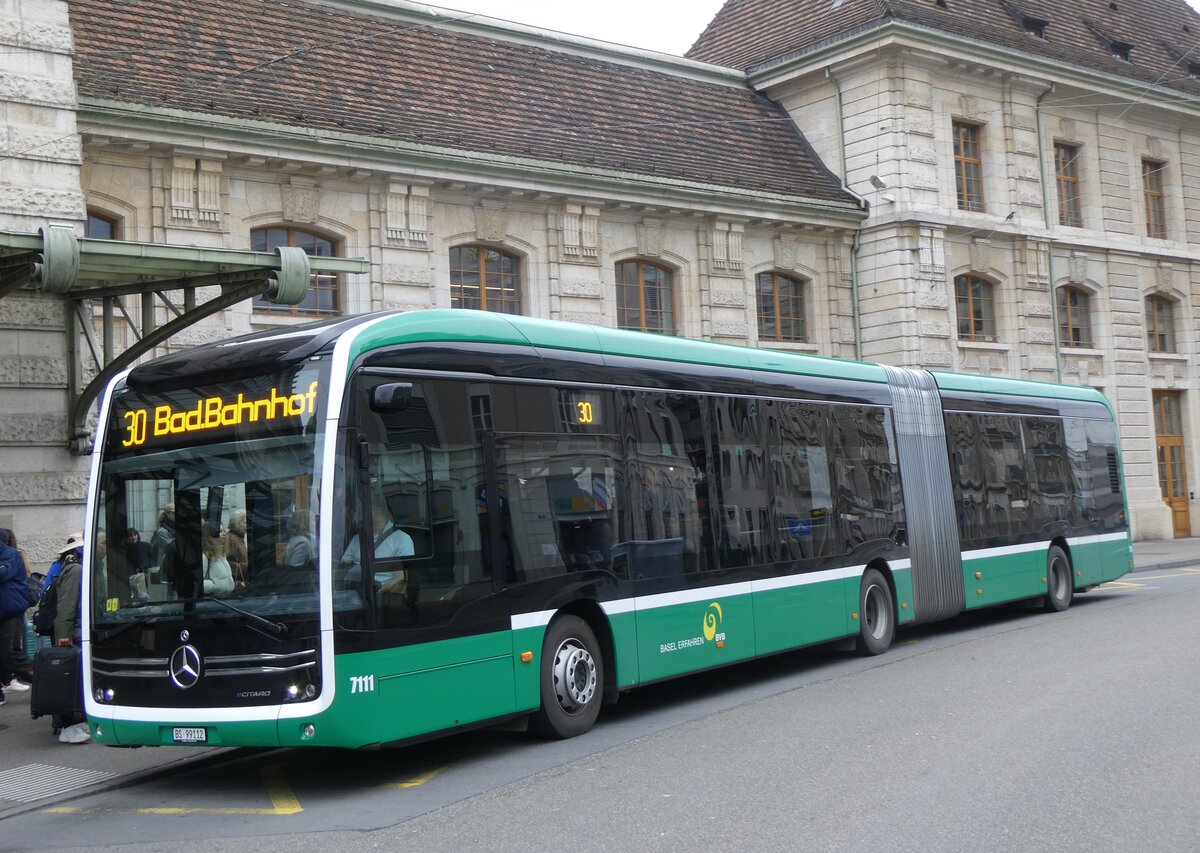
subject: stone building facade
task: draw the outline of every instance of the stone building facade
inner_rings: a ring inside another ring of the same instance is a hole
[[[279,241],[365,262],[364,271],[319,275],[299,308],[245,300],[175,334],[158,353],[255,329],[287,327],[325,314],[454,306],[491,291],[527,315],[617,326],[631,323],[622,295],[667,282],[666,333],[904,365],[1091,385],[1108,394],[1119,414],[1134,535],[1140,539],[1188,535],[1197,527],[1191,492],[1198,480],[1197,289],[1200,69],[1185,58],[1200,19],[1180,0],[1139,12],[1089,0],[1069,18],[1044,0],[864,3],[730,1],[684,60],[395,1],[265,2],[253,22],[226,0],[114,4],[92,0],[16,0],[0,9],[4,63],[0,232],[25,236],[55,222],[126,245],[130,258],[144,245],[269,252]],[[107,360],[66,329],[81,311],[113,354],[220,289],[155,297],[150,283],[142,295],[116,296],[110,324],[94,302],[24,288],[0,297],[0,437],[9,463],[0,474],[0,526],[13,526],[37,561],[47,561],[65,534],[81,527],[88,459],[73,453],[66,412],[79,374],[93,376]],[[785,317],[764,293],[791,297]],[[265,46],[257,27],[280,35]]]
[[[1013,376],[1091,386],[1105,392],[1118,412],[1132,525],[1137,539],[1187,536],[1200,529],[1193,493],[1200,480],[1200,379],[1196,372],[1200,302],[1200,80],[1200,64],[1187,56],[1200,31],[1200,17],[1182,1],[1151,5],[1088,0],[1067,7],[1034,0],[1005,3],[959,0],[942,3],[895,2],[889,14],[869,4],[800,2],[781,10],[766,0],[727,4],[688,55],[748,70],[751,85],[784,105],[823,159],[872,204],[860,236],[858,283],[862,354],[867,359],[937,369]]]
[[[56,546],[82,526],[81,502],[88,476],[87,459],[67,453],[68,435],[64,396],[69,364],[63,332],[66,306],[62,299],[46,298],[24,289],[0,300],[0,447],[5,463],[0,471],[0,526],[15,529],[21,547],[39,564],[49,560]],[[30,234],[50,221],[82,222],[86,214],[85,194],[81,184],[82,143],[76,127],[76,98],[72,63],[73,41],[66,4],[16,0],[0,8],[0,160],[0,231]]]
[[[296,42],[275,44],[265,58],[252,23],[226,0],[174,4],[23,0],[22,12],[42,12],[62,26],[64,109],[76,147],[63,167],[73,206],[50,210],[31,204],[9,229],[28,233],[49,222],[74,222],[77,233],[126,243],[259,250],[278,240],[369,262],[367,273],[316,277],[308,301],[295,308],[245,300],[174,336],[159,353],[248,331],[300,324],[325,314],[456,306],[479,274],[513,297],[524,315],[616,326],[629,323],[619,295],[649,276],[667,283],[671,312],[659,315],[666,333],[765,346],[756,287],[782,282],[802,295],[803,317],[770,346],[854,358],[852,246],[866,207],[821,163],[778,105],[751,90],[739,71],[474,18],[466,22],[408,3],[267,3],[260,24],[277,15]],[[39,385],[12,383],[2,391],[12,401],[14,481],[0,490],[0,524],[11,524],[44,562],[65,533],[81,526],[87,460],[70,455],[63,433],[64,382],[49,376]],[[67,359],[62,300],[26,288],[2,299],[22,337],[36,312],[46,314],[43,348],[59,361]],[[110,348],[118,354],[145,330],[148,311],[160,325],[183,307],[177,293],[166,300],[119,297]],[[351,50],[313,55],[306,32]],[[33,352],[13,353],[14,368],[32,374]],[[100,309],[83,301],[100,330]],[[485,268],[465,270],[479,256]],[[392,116],[413,109],[403,123]]]

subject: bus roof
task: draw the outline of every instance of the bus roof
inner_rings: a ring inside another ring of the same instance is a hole
[[[394,344],[435,341],[528,345],[538,349],[600,353],[606,355],[784,373],[793,373],[880,383],[887,382],[883,368],[873,364],[617,329],[488,312],[453,309],[433,309],[383,316],[359,333],[355,340],[350,362],[373,349]]]

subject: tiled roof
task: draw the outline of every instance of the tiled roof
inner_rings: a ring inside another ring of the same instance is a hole
[[[1200,94],[1200,82],[1189,75],[1189,63],[1200,66],[1200,16],[1182,0],[1051,0],[944,0],[944,7],[930,0],[728,0],[689,52],[689,58],[748,70],[873,23],[894,19],[1093,70],[1129,77],[1142,83],[1169,87]],[[1045,22],[1044,39],[1029,35],[1023,23],[1026,18]],[[1132,46],[1129,62],[1114,59],[1112,45],[1115,40]]]
[[[614,51],[557,49],[489,30],[485,36],[420,21],[402,20],[383,6],[266,0],[68,0],[76,46],[75,75],[81,97],[259,121],[470,152],[562,164],[849,204],[855,203],[815,155],[782,108],[745,85],[710,81],[695,73],[656,70]]]

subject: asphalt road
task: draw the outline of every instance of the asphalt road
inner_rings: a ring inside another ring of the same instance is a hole
[[[515,733],[481,732],[374,754],[287,751],[247,752],[217,765],[0,821],[0,849],[271,851],[343,851],[654,850],[1039,851],[1196,850],[1200,845],[1200,811],[1193,800],[1200,785],[1200,643],[1200,570],[1174,569],[1133,575],[1082,597],[1062,615],[1011,606],[904,633],[889,654],[866,660],[831,648],[798,653],[635,691],[604,712],[594,732],[569,741],[545,744]]]

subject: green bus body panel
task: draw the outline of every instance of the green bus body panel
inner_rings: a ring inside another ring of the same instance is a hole
[[[637,610],[637,638],[641,681],[653,681],[753,657],[757,654],[755,637],[753,600],[751,594],[720,595],[718,589],[713,597],[685,603]]]
[[[378,698],[379,742],[390,742],[445,728],[452,728],[511,713],[516,710],[514,687],[513,635],[508,630],[430,643],[342,656],[338,658],[338,695],[335,705],[350,702],[359,695],[350,693],[351,677],[374,675]]]
[[[857,630],[849,614],[855,609],[860,582],[858,577],[758,592],[754,594],[755,631],[759,653],[764,654],[838,638]]]
[[[963,567],[967,609],[989,606],[1009,601],[1043,595],[1047,592],[1046,576],[1047,550],[1044,546],[1022,553],[974,557],[964,554]]]
[[[897,624],[901,625],[914,622],[916,618],[913,602],[913,589],[911,569],[906,568],[894,570],[892,574],[894,586],[895,603],[897,614]]]
[[[1044,596],[1048,589],[1047,566],[1049,543],[1039,543],[1030,549],[1014,553],[1007,548],[993,549],[1002,553],[968,552],[963,553],[963,568],[967,594],[966,608],[973,609],[1023,599]],[[1067,546],[1074,574],[1074,587],[1078,589],[1117,579],[1129,571],[1130,547],[1128,538],[1097,542],[1077,542]]]

